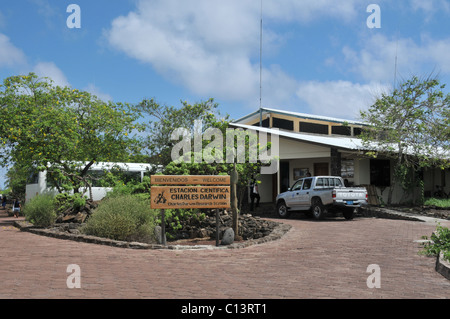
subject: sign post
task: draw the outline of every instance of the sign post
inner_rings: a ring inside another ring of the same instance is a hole
[[[205,209],[216,209],[216,244],[218,247],[219,229],[219,208],[225,209],[230,207],[230,200],[231,196],[230,189],[230,176],[226,175],[151,175],[151,184],[156,186],[151,186],[151,209],[161,209],[162,230],[161,237],[161,242],[166,246],[165,235],[165,209],[190,209],[194,208]]]

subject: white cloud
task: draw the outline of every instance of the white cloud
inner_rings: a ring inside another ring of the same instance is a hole
[[[66,86],[70,87],[72,86],[69,82],[62,70],[56,66],[56,64],[52,62],[40,62],[34,67],[33,72],[37,74],[38,76],[43,77],[48,77],[53,80],[54,83],[59,86]],[[108,101],[112,101],[113,99],[109,94],[102,92],[100,88],[98,88],[94,83],[89,83],[83,90],[95,95],[100,99],[106,102]]]
[[[301,83],[297,91],[297,97],[306,102],[310,109],[312,114],[331,116],[342,118],[355,119],[359,119],[359,111],[368,108],[382,92],[387,92],[390,87],[378,83],[360,84],[347,81],[336,81],[322,82],[310,81]]]
[[[323,17],[328,18],[334,18],[347,21],[351,20],[357,16],[357,12],[358,0],[352,0],[341,1],[329,0],[304,1],[292,0],[285,0],[277,1],[263,1],[264,16],[275,19],[281,19],[285,21],[298,21],[306,23]],[[256,1],[257,5],[261,5],[259,1]]]
[[[110,95],[101,91],[98,87],[91,83],[86,87],[83,90],[88,92],[96,96],[103,101],[108,102],[108,101],[112,101],[113,99]]]
[[[113,20],[110,29],[105,31],[105,35],[110,45],[116,49],[137,60],[150,65],[159,73],[167,79],[189,89],[192,93],[228,100],[253,101],[259,98],[259,65],[257,61],[259,56],[259,34],[260,2],[252,0],[231,0],[227,1],[211,0],[181,1],[169,0],[160,0],[150,1],[142,0],[137,2],[136,10]],[[341,19],[351,19],[355,14],[356,0],[343,3],[332,0],[300,1],[293,0],[275,1],[264,1],[263,8],[265,18],[284,24],[289,21],[306,22],[322,17],[333,17]],[[263,78],[267,101],[280,104],[295,96],[295,80],[291,78],[275,65],[264,67]],[[273,30],[264,29],[265,48],[269,51],[279,44],[280,38]]]
[[[58,68],[55,63],[51,62],[40,62],[33,67],[33,72],[37,74],[38,76],[43,77],[48,77],[52,79],[56,85],[61,86],[70,86],[70,84],[61,69]]]
[[[26,63],[26,57],[22,50],[13,45],[10,40],[6,35],[0,33],[0,67],[10,67]]]
[[[359,75],[365,80],[370,81],[380,81],[393,83],[395,73],[396,55],[397,57],[397,76],[406,78],[412,75],[422,76],[428,74],[433,71],[448,74],[450,73],[450,58],[448,54],[450,51],[450,38],[440,40],[436,40],[426,35],[422,35],[420,43],[417,43],[413,40],[409,38],[389,39],[383,35],[376,35],[365,40],[363,48],[359,52],[347,46],[343,48],[342,52],[350,68],[350,70]]]
[[[112,21],[111,26],[104,34],[110,45],[130,57],[150,66],[167,79],[180,85],[199,95],[231,101],[247,102],[252,109],[259,105],[259,35],[260,1],[248,0],[237,1],[199,0],[194,2],[170,0],[139,0],[135,9],[127,15],[118,17]],[[408,38],[402,38],[397,41],[378,34],[361,40],[363,46],[357,50],[353,45],[342,48],[346,68],[358,75],[360,83],[345,81],[311,82],[300,82],[277,65],[265,65],[262,72],[263,106],[286,108],[299,105],[301,101],[309,107],[312,113],[348,118],[358,118],[360,109],[368,108],[380,92],[388,89],[387,83],[393,83],[396,52],[398,57],[398,77],[429,72],[429,65],[436,66],[436,71],[450,72],[450,57],[445,53],[450,52],[450,40],[437,40],[424,36],[419,44]],[[342,23],[353,20],[365,13],[365,6],[356,0],[347,1],[323,0],[309,1],[287,0],[265,0],[263,4],[264,18],[270,22],[264,25],[264,50],[269,52],[282,43],[285,34],[277,34],[273,25],[304,24],[320,19],[335,19]],[[323,63],[330,67],[339,65],[338,57],[334,56]],[[425,4],[413,0],[414,10],[428,10]],[[436,5],[445,6],[441,0],[433,0]]]
[[[429,15],[442,10],[446,12],[450,12],[450,5],[447,0],[411,0],[411,8],[416,11],[421,10],[425,12],[425,13]]]

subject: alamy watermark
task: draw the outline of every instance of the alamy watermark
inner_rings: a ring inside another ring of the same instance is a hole
[[[381,288],[381,270],[379,265],[375,264],[371,264],[367,267],[366,271],[367,273],[371,273],[368,277],[366,281],[367,287],[371,289],[374,288]]]
[[[197,120],[194,125],[193,132],[185,128],[178,128],[173,131],[171,135],[171,140],[180,141],[173,146],[171,153],[171,159],[176,162],[179,161],[187,163],[199,163],[203,162],[210,163],[257,163],[258,161],[267,166],[261,166],[261,174],[272,174],[277,173],[278,169],[279,145],[279,135],[269,133],[263,130],[257,132],[251,129],[245,130],[241,128],[227,128],[225,139],[221,130],[217,128],[208,128],[203,132],[202,125],[202,121]],[[210,142],[203,148],[203,141]],[[277,129],[272,128],[271,131],[276,133]]]
[[[66,10],[67,13],[71,13],[68,17],[66,21],[66,23],[67,27],[71,29],[76,28],[81,28],[81,9],[79,5],[75,4],[69,4]]]
[[[367,27],[371,29],[376,28],[381,28],[381,10],[379,5],[375,4],[371,4],[367,6],[366,12],[371,13],[367,19],[366,22]]]
[[[66,272],[71,274],[67,277],[66,284],[69,289],[77,288],[81,288],[81,269],[79,265],[75,264],[69,264],[67,267]]]

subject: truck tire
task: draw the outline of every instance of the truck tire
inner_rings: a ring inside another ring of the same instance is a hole
[[[279,201],[277,205],[277,213],[280,218],[287,218],[289,215],[288,209],[284,201]]]
[[[320,199],[321,198],[314,198],[312,202],[312,205],[311,210],[313,215],[316,220],[320,220],[323,219],[325,214],[326,210]]]
[[[352,220],[355,214],[357,214],[359,209],[357,208],[348,208],[343,211],[343,215],[346,220]]]
[[[351,220],[353,219],[354,211],[353,209],[346,209],[343,211],[343,215],[346,220]]]

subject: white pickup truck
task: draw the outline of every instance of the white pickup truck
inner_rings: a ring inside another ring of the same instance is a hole
[[[331,176],[316,176],[312,177],[308,177],[297,180],[291,188],[275,197],[278,216],[282,218],[287,218],[291,211],[304,211],[311,215],[316,219],[322,219],[328,211],[341,211],[346,219],[352,219],[355,212],[362,206],[368,204],[368,196],[366,188],[345,187],[344,182],[341,177]]]

